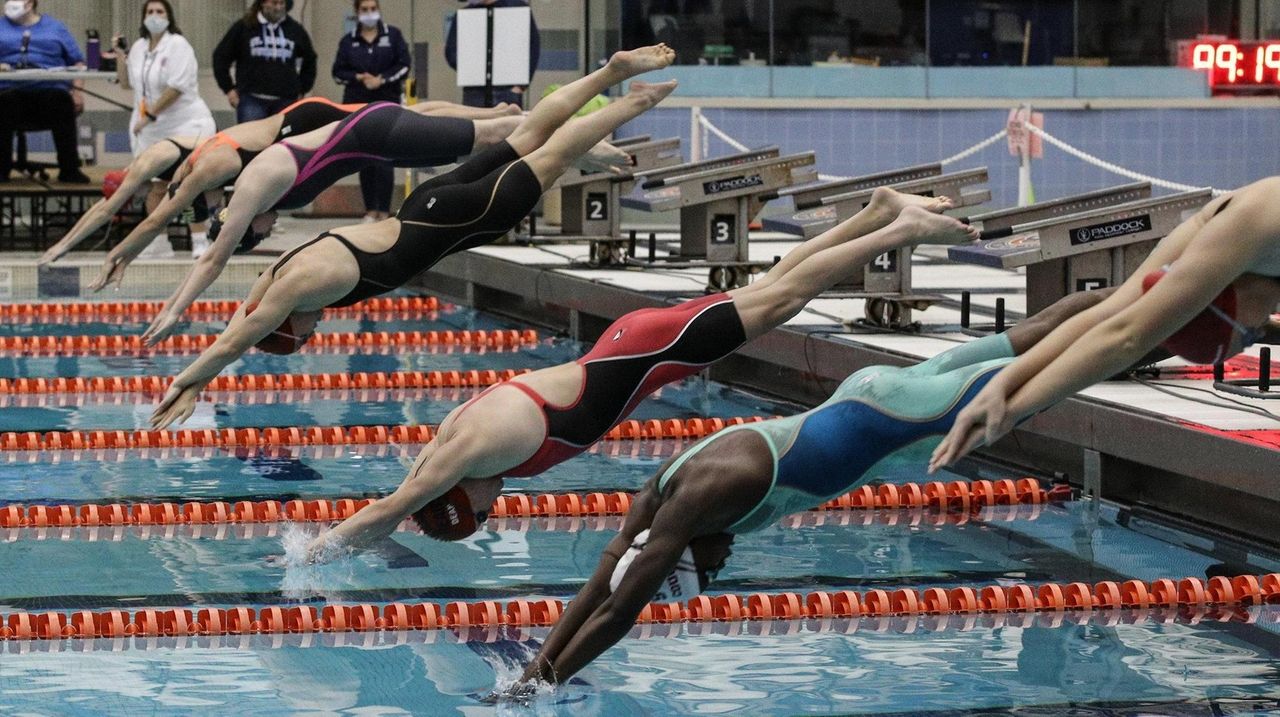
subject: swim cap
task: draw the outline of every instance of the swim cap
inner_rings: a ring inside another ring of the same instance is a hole
[[[113,170],[106,173],[103,180],[102,190],[104,198],[111,198],[119,188],[123,182],[126,176],[126,171],[122,170]]]
[[[691,547],[686,546],[676,567],[664,580],[651,602],[668,603],[692,599],[702,591],[703,583],[695,563]],[[610,579],[610,589],[613,593],[620,585],[626,572],[646,545],[651,531],[647,529],[637,534],[628,549],[618,561]]]
[[[252,250],[266,238],[268,234],[254,231],[251,224],[241,236],[234,251],[237,254],[245,253]],[[224,207],[212,214],[207,233],[208,238],[211,242],[217,239],[228,217],[228,208]]]
[[[1249,332],[1236,321],[1237,299],[1235,288],[1229,285],[1201,312],[1161,344],[1166,349],[1185,359],[1199,363],[1211,364],[1229,358],[1232,354],[1232,340],[1237,329],[1243,330],[1247,342]],[[1142,284],[1144,294],[1166,275],[1167,270],[1158,270],[1145,275]]]
[[[444,541],[456,541],[468,537],[479,529],[480,523],[487,519],[487,512],[474,512],[468,494],[458,485],[454,485],[449,491],[426,504],[411,516],[423,532],[430,537]]]
[[[300,336],[292,324],[292,316],[290,314],[278,328],[254,345],[260,350],[269,353],[284,355],[295,353],[303,347],[311,336],[311,332]],[[252,303],[245,306],[245,315],[247,316],[258,307],[258,303]]]

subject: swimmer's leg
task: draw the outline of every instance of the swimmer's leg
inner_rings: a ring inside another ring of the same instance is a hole
[[[772,282],[758,288],[751,286],[729,292],[733,298],[748,339],[754,338],[781,324],[799,312],[809,301],[881,254],[921,243],[955,244],[976,238],[976,231],[954,219],[913,206],[904,208],[896,219],[886,226],[857,239],[812,253]]]
[[[525,162],[535,174],[544,190],[549,187],[580,157],[620,126],[656,105],[675,88],[675,81],[650,84],[634,80],[627,95],[621,99],[585,117],[574,119],[557,131],[541,146],[524,157]]]
[[[540,100],[517,129],[507,140],[520,156],[526,156],[542,145],[588,101],[608,88],[637,75],[668,66],[674,60],[675,52],[663,44],[615,53],[606,65],[586,76],[561,87],[550,95]]]
[[[789,252],[763,276],[753,282],[746,290],[759,290],[773,283],[816,253],[868,234],[887,226],[908,206],[918,206],[933,212],[940,212],[953,206],[953,201],[944,197],[933,198],[901,193],[887,187],[879,187],[873,191],[870,202],[861,211],[838,225],[807,241]]]

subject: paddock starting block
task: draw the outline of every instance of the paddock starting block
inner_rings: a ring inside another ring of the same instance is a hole
[[[868,174],[822,183],[785,188],[776,192],[772,198],[790,198],[797,210],[791,214],[764,217],[761,224],[767,230],[790,234],[809,239],[834,226],[837,222],[836,207],[822,204],[823,199],[841,194],[866,190],[934,177],[942,174],[941,163],[932,163]]]
[[[1122,283],[1143,262],[1157,242],[1212,198],[1211,190],[1203,189],[1080,210],[1077,202],[1086,204],[1106,201],[1107,192],[1119,197],[1134,193],[1150,193],[1150,186],[1127,185],[1022,208],[971,217],[971,223],[980,223],[983,239],[976,244],[949,248],[948,257],[954,261],[1001,268],[1026,267],[1027,316],[1034,314],[1070,293],[1108,287]]]
[[[647,173],[637,180],[641,191],[622,198],[623,206],[650,212],[680,210],[680,241],[678,254],[662,260],[651,255],[646,262],[631,256],[628,263],[645,267],[685,268],[706,267],[710,269],[709,284],[716,290],[745,285],[748,274],[770,264],[766,262],[750,262],[748,252],[748,225],[759,213],[764,204],[777,190],[793,185],[812,181],[816,178],[815,157],[812,152],[781,156],[775,147]]]
[[[586,174],[561,180],[562,223],[560,235],[546,235],[547,239],[600,238],[617,239],[621,237],[620,218],[620,198],[631,191],[637,174],[656,169],[672,166],[680,163],[680,139],[651,140],[643,136],[615,142],[614,146],[628,153],[630,168],[626,174],[618,175],[606,172]]]

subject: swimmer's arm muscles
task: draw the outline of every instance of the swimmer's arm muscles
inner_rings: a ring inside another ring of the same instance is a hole
[[[279,197],[281,191],[272,187],[273,183],[250,175],[256,160],[242,174],[228,207],[228,217],[217,238],[206,252],[198,259],[164,308],[168,312],[176,316],[180,315],[217,279],[233,254],[243,234],[262,207],[270,207]]]
[[[672,510],[673,505],[669,504],[654,517],[649,541],[630,566],[617,590],[607,596],[573,634],[559,655],[552,661],[550,669],[552,682],[563,683],[618,641],[630,630],[639,614],[657,592],[663,581],[675,568],[684,550],[693,538],[694,522],[685,510]]]
[[[556,662],[583,625],[610,596],[609,582],[619,559],[626,551],[637,534],[649,527],[661,501],[653,483],[638,494],[632,505],[622,528],[605,549],[595,572],[569,604],[545,641],[539,653],[526,669],[519,682],[523,683],[536,679],[548,682],[557,682],[555,667]],[[560,680],[568,679],[564,675]]]
[[[313,562],[321,559],[329,545],[339,545],[345,548],[358,549],[391,534],[401,522],[428,503],[446,492],[459,481],[467,477],[470,461],[468,447],[463,444],[464,439],[454,439],[446,442],[434,441],[423,449],[406,478],[395,492],[374,502],[312,542],[308,552],[308,559]]]
[[[297,292],[292,286],[277,283],[272,285],[253,313],[245,316],[242,304],[222,334],[190,365],[175,378],[173,385],[183,388],[192,387],[202,387],[214,378],[222,370],[277,328],[291,313],[299,297],[292,295]]]
[[[1070,294],[1033,316],[1020,322],[1008,330],[1006,334],[1016,355],[1021,355],[1027,352],[1066,321],[1080,313],[1096,306],[1116,292],[1120,287],[1108,288]]]
[[[1151,348],[1194,317],[1243,271],[1270,238],[1268,223],[1255,218],[1247,196],[1242,196],[1202,229],[1197,241],[1188,245],[1178,258],[1179,264],[1145,294],[1140,291],[1146,263],[1112,297],[1062,327],[1072,326],[1084,315],[1099,314],[1070,346],[1058,346],[1052,340],[1057,331],[1025,356],[1029,358],[1046,350],[1056,354],[1041,357],[1044,367],[1017,384],[1017,390],[1010,393],[1009,414],[1022,418],[1129,367]]]
[[[173,196],[168,196],[118,245],[109,252],[108,259],[135,256],[166,228],[171,221],[184,209],[193,203],[199,191],[197,184],[201,179],[194,173],[179,185]]]

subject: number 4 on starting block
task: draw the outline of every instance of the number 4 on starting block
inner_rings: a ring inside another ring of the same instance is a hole
[[[1039,159],[1043,158],[1043,143],[1040,135],[1026,129],[1025,125],[1029,124],[1042,129],[1044,124],[1044,118],[1042,113],[1033,111],[1028,107],[1025,106],[1010,110],[1007,123],[1007,132],[1008,146],[1011,156],[1018,157],[1025,155],[1030,158]]]

